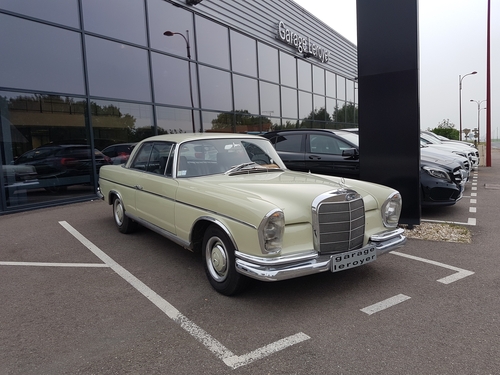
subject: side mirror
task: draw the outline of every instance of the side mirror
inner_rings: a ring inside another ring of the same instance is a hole
[[[359,159],[359,153],[357,149],[355,148],[349,148],[351,149],[346,149],[342,151],[342,157],[346,159],[350,159],[355,160]]]

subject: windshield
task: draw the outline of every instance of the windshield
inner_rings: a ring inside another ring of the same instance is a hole
[[[210,139],[191,141],[183,143],[179,146],[178,169],[177,175],[179,178],[186,177],[194,177],[225,173],[229,171],[235,170],[235,167],[241,166],[248,170],[247,167],[252,166],[252,170],[258,172],[265,172],[271,170],[275,170],[286,169],[283,163],[270,143],[267,139],[223,138],[225,139]],[[244,168],[237,168],[238,172]]]

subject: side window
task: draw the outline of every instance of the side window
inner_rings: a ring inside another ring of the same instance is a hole
[[[158,174],[163,175],[167,174],[168,176],[167,166],[170,165],[170,176],[171,174],[171,168],[172,162],[169,163],[169,161],[172,157],[173,144],[168,142],[156,142],[153,146],[149,162],[147,167],[147,171]]]
[[[289,135],[280,135],[273,140],[274,145],[277,151],[288,152],[301,152],[302,148],[302,135],[298,134],[293,134]]]
[[[147,170],[147,165],[153,148],[153,144],[151,143],[146,143],[141,146],[141,148],[139,151],[136,155],[131,165],[131,168],[140,170],[145,171]]]
[[[314,153],[336,155],[342,155],[342,149],[349,148],[349,145],[342,141],[336,139],[336,138],[326,135],[311,135],[309,138],[310,153]]]

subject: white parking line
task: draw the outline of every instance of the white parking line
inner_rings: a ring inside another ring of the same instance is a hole
[[[62,226],[79,241],[119,275],[154,304],[170,318],[179,325],[220,359],[228,366],[234,369],[241,366],[245,365],[296,344],[309,339],[309,336],[301,332],[280,340],[241,356],[235,355],[217,340],[182,314],[172,305],[134,276],[91,242],[65,221],[61,221],[58,223]]]
[[[0,265],[13,266],[34,266],[41,267],[39,266],[46,267],[98,267],[96,268],[103,267],[107,268],[110,267],[106,264],[98,263],[55,263],[33,262],[0,262]]]
[[[394,251],[389,253],[391,254],[398,255],[406,258],[415,260],[434,265],[448,269],[452,270],[457,271],[456,273],[446,277],[436,280],[439,282],[445,284],[449,284],[456,281],[466,277],[474,274],[475,272],[466,270],[456,267],[452,266],[442,263],[410,255]]]
[[[412,298],[403,294],[400,294],[393,297],[389,298],[385,300],[364,308],[360,310],[369,315],[370,315],[388,308]]]

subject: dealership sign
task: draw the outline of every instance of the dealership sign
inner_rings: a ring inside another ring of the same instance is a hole
[[[278,26],[278,38],[282,41],[296,48],[299,53],[303,53],[307,57],[314,57],[324,63],[328,62],[329,58],[329,52],[324,48],[311,41],[310,37],[305,37],[298,34],[292,31],[285,26],[284,22],[279,21]]]

